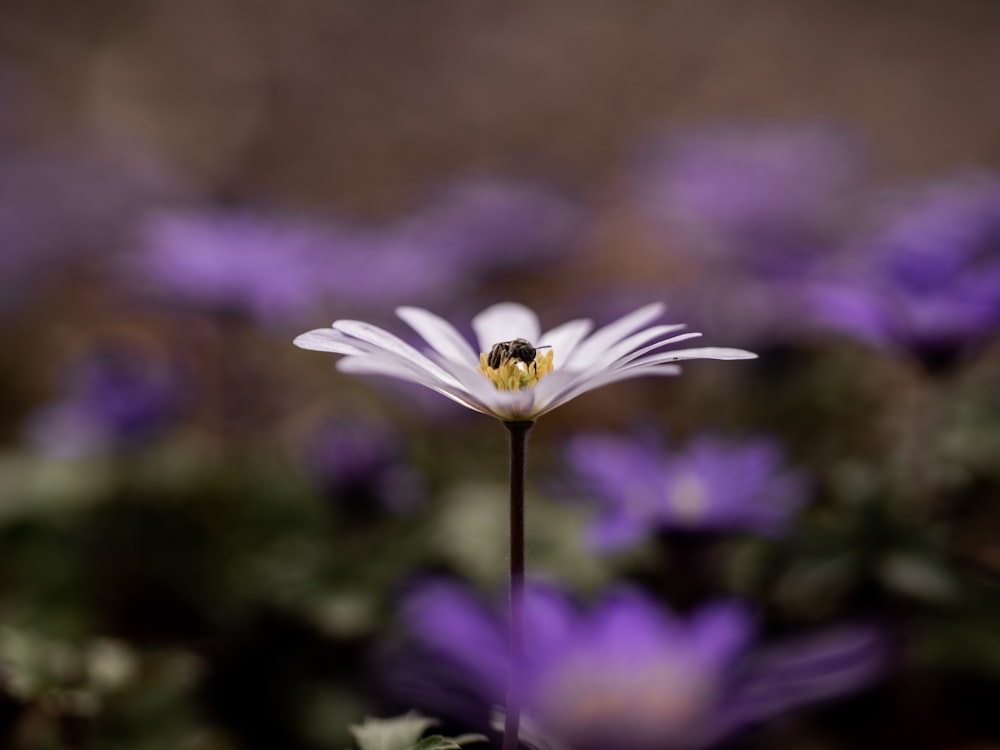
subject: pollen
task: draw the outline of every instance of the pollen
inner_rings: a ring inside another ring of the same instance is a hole
[[[517,391],[535,386],[542,377],[552,371],[554,353],[552,349],[548,349],[543,352],[537,353],[534,360],[529,363],[514,359],[508,359],[500,364],[497,368],[490,367],[487,362],[487,353],[481,353],[479,372],[489,379],[498,390],[505,391]]]

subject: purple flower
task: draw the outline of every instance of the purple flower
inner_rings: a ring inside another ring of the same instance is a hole
[[[336,228],[307,218],[243,211],[190,211],[156,212],[145,223],[141,253],[130,260],[128,269],[139,272],[154,290],[187,304],[242,314],[269,323],[297,320],[339,287],[356,296],[374,295],[414,271],[412,263],[402,264],[397,273],[384,273],[383,258],[376,256],[367,259],[357,251],[355,238]],[[413,275],[410,283],[419,284],[420,273]]]
[[[794,339],[802,333],[799,282],[840,249],[847,233],[847,209],[865,171],[858,143],[830,126],[749,127],[721,126],[678,134],[647,147],[634,172],[634,194],[639,210],[653,220],[649,281],[670,286],[673,306],[698,324],[752,348]]]
[[[410,511],[424,499],[425,489],[423,478],[406,462],[402,440],[387,427],[365,420],[324,422],[312,437],[306,453],[306,466],[311,477],[331,500],[342,507],[364,513],[380,508],[398,512]]]
[[[465,294],[478,281],[518,263],[537,262],[538,258],[565,246],[579,223],[579,211],[565,199],[543,190],[502,183],[457,184],[419,211],[381,224],[346,223],[298,215],[246,210],[212,210],[162,211],[151,216],[145,224],[141,251],[126,268],[141,275],[154,290],[188,304],[234,312],[275,325],[298,321],[321,305],[336,305],[342,312],[367,313],[405,303],[418,303]]]
[[[803,474],[786,468],[779,447],[769,439],[759,438],[741,442],[727,441],[711,436],[700,436],[681,449],[667,454],[656,440],[620,437],[607,434],[580,435],[569,442],[566,455],[571,468],[586,483],[585,490],[598,499],[602,513],[589,532],[592,541],[597,548],[614,549],[638,542],[661,529],[693,531],[729,530],[775,535],[782,532],[809,495]]]
[[[708,261],[725,261],[744,271],[782,276],[802,267],[803,262],[828,250],[841,231],[841,215],[847,195],[863,171],[856,143],[833,128],[800,126],[763,128],[717,127],[680,135],[647,150],[636,174],[638,203],[685,247]]]
[[[855,625],[769,647],[758,643],[755,619],[745,606],[733,601],[712,603],[684,617],[670,612],[637,590],[619,589],[588,609],[581,609],[559,591],[539,586],[528,587],[525,612],[526,652],[522,684],[527,722],[550,746],[575,750],[691,750],[710,746],[740,729],[796,707],[856,691],[874,681],[886,666],[886,649],[881,632],[871,626]],[[403,616],[425,664],[401,660],[392,673],[393,686],[400,696],[435,711],[455,716],[479,705],[502,704],[507,678],[507,648],[502,620],[468,588],[438,580],[415,590],[404,603]]]
[[[59,397],[33,414],[27,423],[26,434],[27,441],[41,452],[56,457],[75,457],[92,455],[134,446],[158,435],[178,417],[184,405],[183,380],[175,365],[131,350],[108,348],[92,352],[70,367]]]
[[[972,176],[950,182],[925,185],[900,193],[883,208],[885,217],[877,231],[861,243],[855,264],[808,287],[811,307],[817,319],[825,326],[880,348],[908,351],[930,366],[951,363],[968,345],[977,343],[1000,331],[1000,176]]]

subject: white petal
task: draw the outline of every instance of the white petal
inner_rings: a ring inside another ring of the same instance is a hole
[[[491,382],[476,369],[465,364],[448,360],[442,355],[431,353],[429,355],[465,390],[478,400],[484,403],[491,403],[498,392]]]
[[[593,323],[587,319],[576,319],[563,324],[542,334],[538,342],[539,346],[551,346],[554,352],[553,361],[553,366],[557,368],[565,362],[577,345],[592,329]]]
[[[396,310],[396,314],[424,338],[431,347],[449,360],[475,365],[478,361],[478,356],[462,335],[447,321],[436,315],[420,308],[410,307],[401,307]]]
[[[537,384],[534,389],[536,397],[536,403],[539,407],[544,408],[554,401],[559,399],[562,393],[573,388],[578,383],[590,378],[589,374],[566,370],[556,370],[543,377]]]
[[[461,388],[452,388],[437,381],[426,372],[407,367],[404,361],[396,357],[384,355],[367,355],[365,356],[349,356],[342,359],[337,363],[338,369],[345,373],[356,374],[374,374],[394,377],[426,387],[468,408],[490,415],[491,411]]]
[[[597,370],[610,366],[622,358],[627,356],[632,357],[637,356],[635,349],[654,339],[661,339],[648,346],[643,348],[640,352],[650,351],[675,341],[697,337],[702,334],[692,332],[664,339],[664,335],[686,328],[684,324],[654,326],[640,331],[624,339],[604,352],[592,365],[592,369]]]
[[[535,389],[526,389],[518,391],[500,391],[476,369],[452,362],[441,362],[468,393],[470,397],[482,404],[484,412],[505,420],[530,419],[535,409],[536,397]]]
[[[296,346],[305,349],[351,355],[363,353],[364,350],[349,341],[347,337],[332,328],[316,329],[302,334],[296,337],[293,342]]]
[[[739,349],[714,347],[707,347],[694,349],[669,351],[650,355],[636,360],[616,370],[625,370],[663,364],[676,361],[695,359],[733,360],[748,359],[754,359],[758,356],[751,352]]]
[[[361,321],[347,320],[339,320],[334,323],[334,328],[350,336],[373,345],[404,360],[408,361],[429,372],[442,381],[449,382],[450,376],[437,365],[411,346],[396,336],[376,326]]]
[[[534,344],[540,336],[540,325],[536,314],[530,309],[518,303],[505,302],[494,305],[475,316],[472,322],[472,326],[476,334],[481,352],[488,353],[496,343],[523,338]]]
[[[627,336],[663,314],[665,307],[662,303],[654,303],[643,307],[603,327],[582,342],[574,351],[563,366],[577,370],[585,370],[610,347],[619,342]]]
[[[605,369],[615,370],[622,369],[626,365],[636,360],[644,355],[657,350],[664,346],[695,338],[703,336],[698,332],[689,332],[662,340],[623,355],[618,357],[615,361],[606,363]],[[673,352],[660,352],[663,354],[668,354]]]
[[[553,409],[585,393],[611,383],[632,378],[647,376],[670,376],[680,374],[681,368],[677,365],[666,364],[641,368],[626,368],[620,371],[610,370],[601,371],[593,375],[581,376],[571,383],[539,400],[539,405],[542,413]]]

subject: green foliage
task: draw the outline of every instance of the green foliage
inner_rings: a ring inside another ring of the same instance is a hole
[[[469,744],[485,741],[485,736],[474,734],[467,734],[456,737],[445,737],[441,735],[434,735],[420,739],[426,730],[438,722],[412,712],[402,716],[386,719],[380,719],[369,717],[360,725],[351,726],[351,731],[357,742],[360,750],[457,750]]]

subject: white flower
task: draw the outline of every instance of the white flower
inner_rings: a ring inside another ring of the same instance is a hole
[[[590,390],[617,381],[647,375],[675,375],[681,370],[674,362],[689,359],[755,359],[754,353],[732,348],[700,348],[663,351],[664,346],[701,335],[697,333],[678,333],[685,325],[650,325],[665,309],[662,304],[649,304],[592,333],[591,320],[575,319],[542,333],[536,313],[521,304],[506,302],[489,307],[474,318],[471,324],[478,340],[478,351],[447,321],[421,308],[399,307],[395,313],[419,334],[430,348],[421,352],[386,330],[357,320],[337,320],[331,328],[313,330],[296,337],[294,344],[302,348],[347,355],[337,363],[343,372],[385,375],[419,383],[471,409],[507,421],[530,421]],[[510,360],[495,370],[486,365],[484,357],[497,343],[523,338],[541,350],[533,363]]]

